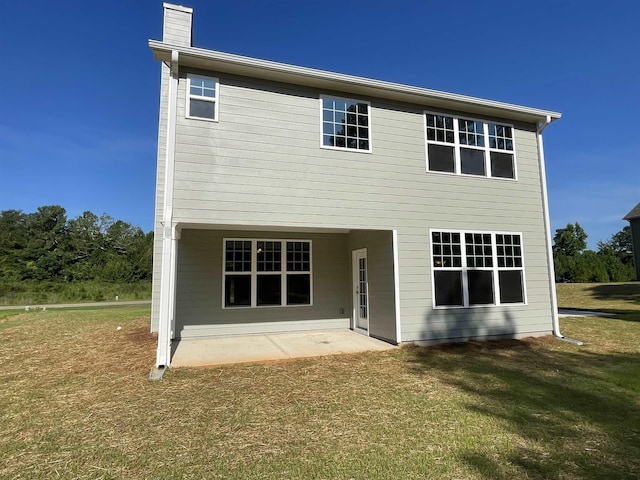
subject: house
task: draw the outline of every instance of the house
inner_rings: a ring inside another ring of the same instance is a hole
[[[558,332],[542,132],[560,113],[229,54],[191,46],[192,9],[164,3],[163,41],[148,41],[161,70],[152,317],[151,330],[158,333],[157,366],[169,366],[172,339],[326,329],[349,329],[396,344],[410,342],[425,344],[482,339],[518,338]]]
[[[633,255],[636,274],[636,280],[640,280],[640,204],[639,202],[623,219],[629,221],[630,225],[632,241]]]

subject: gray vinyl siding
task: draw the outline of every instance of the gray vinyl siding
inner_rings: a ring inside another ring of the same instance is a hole
[[[342,328],[348,328],[351,303],[349,281],[349,260],[346,234],[323,234],[205,230],[183,230],[178,252],[177,294],[176,307],[176,336],[180,338],[210,334],[246,334],[257,333],[262,330],[278,331],[284,328],[288,331],[316,329],[338,324]],[[295,306],[240,308],[223,308],[223,242],[224,238],[291,239],[303,239],[312,241],[312,280],[313,304],[309,306]]]
[[[174,204],[174,220],[185,224],[312,228],[398,230],[401,329],[402,341],[498,335],[507,332],[514,334],[551,332],[551,312],[540,175],[534,124],[515,124],[517,181],[427,173],[423,110],[434,110],[427,105],[409,105],[362,97],[371,103],[372,154],[320,148],[320,95],[333,93],[210,72],[220,80],[219,122],[209,122],[185,118],[185,98],[186,72],[182,72],[178,94]],[[475,308],[463,310],[433,310],[430,260],[429,255],[430,229],[448,229],[519,232],[523,237],[528,305],[522,306]],[[389,320],[382,325],[372,320],[372,335],[377,328],[381,337],[395,339],[395,320],[391,322],[391,304],[385,303],[380,309]],[[208,303],[190,315],[200,322],[210,318],[197,311],[207,312]],[[382,275],[386,283],[394,276],[387,270]],[[183,237],[179,247],[181,253],[186,242]]]

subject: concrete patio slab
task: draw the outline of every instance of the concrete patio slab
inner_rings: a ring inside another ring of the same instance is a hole
[[[271,361],[369,351],[380,351],[398,348],[397,346],[348,330],[325,330],[320,331],[225,337],[214,337],[191,339],[184,339],[177,341],[171,363],[171,368],[193,366],[211,366],[227,364]]]

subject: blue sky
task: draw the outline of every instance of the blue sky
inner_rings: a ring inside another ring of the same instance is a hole
[[[627,224],[620,219],[640,201],[640,131],[637,118],[640,104],[640,1],[540,0],[536,2],[428,1],[289,1],[195,0],[181,3],[194,8],[194,46],[563,112],[563,118],[549,126],[544,133],[552,229],[577,221],[587,230],[591,249]],[[31,212],[41,205],[61,204],[72,218],[88,210],[127,221],[150,231],[153,224],[154,193],[160,65],[154,61],[146,40],[161,39],[162,1],[2,1],[0,5],[0,44],[3,54],[0,81],[0,210],[15,209]]]

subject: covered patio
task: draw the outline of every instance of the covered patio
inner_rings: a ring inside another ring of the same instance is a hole
[[[394,230],[305,228],[264,226],[251,228],[223,225],[177,224],[170,256],[174,264],[167,272],[172,279],[164,291],[173,307],[167,306],[172,318],[160,318],[160,329],[170,328],[171,356],[165,364],[159,358],[158,365],[215,364],[252,360],[245,353],[235,358],[234,353],[259,349],[258,360],[320,355],[362,348],[360,340],[373,337],[393,345],[400,342],[397,272],[397,248]],[[282,334],[299,334],[285,339],[300,342],[299,347],[288,346],[281,348],[272,340]],[[318,337],[314,334],[340,331],[344,336]],[[352,337],[354,330],[362,338]]]

